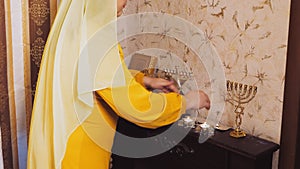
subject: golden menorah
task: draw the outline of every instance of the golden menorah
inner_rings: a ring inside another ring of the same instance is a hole
[[[236,114],[235,121],[235,128],[231,133],[230,131],[230,136],[237,138],[245,137],[247,135],[246,134],[241,128],[242,121],[242,117],[244,113],[244,109],[245,107],[243,105],[250,102],[255,96],[257,92],[257,87],[255,86],[248,85],[235,82],[234,82],[227,80],[227,86],[228,102],[234,105],[235,107],[234,113]]]

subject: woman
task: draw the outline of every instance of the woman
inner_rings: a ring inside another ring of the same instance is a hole
[[[117,120],[119,116],[142,127],[154,128],[170,124],[176,121],[186,109],[209,108],[210,104],[207,95],[200,91],[193,91],[184,96],[172,92],[164,94],[157,94],[147,91],[144,86],[148,86],[166,91],[178,91],[171,82],[161,79],[146,77],[139,73],[133,77],[123,62],[121,49],[117,44],[115,19],[122,14],[122,10],[126,4],[126,0],[63,0],[61,4],[47,41],[45,48],[41,65],[33,108],[28,151],[28,169],[79,168],[89,168],[108,169],[112,146]],[[96,92],[100,99],[94,97]]]

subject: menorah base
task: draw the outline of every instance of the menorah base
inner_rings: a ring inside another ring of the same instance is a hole
[[[235,129],[235,130],[230,132],[230,136],[236,138],[241,138],[246,136],[246,133],[243,131],[239,129]]]

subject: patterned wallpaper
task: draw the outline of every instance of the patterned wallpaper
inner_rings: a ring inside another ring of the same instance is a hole
[[[280,137],[281,122],[285,73],[285,69],[287,46],[289,13],[290,1],[274,0],[232,0],[230,1],[222,0],[129,0],[125,12],[125,16],[131,14],[146,12],[158,12],[170,14],[184,19],[191,23],[202,31],[205,38],[212,46],[215,50],[222,63],[226,79],[250,85],[257,85],[258,91],[255,97],[250,103],[246,105],[244,112],[242,127],[247,133],[279,143]],[[182,61],[188,65],[193,72],[199,86],[210,94],[210,87],[212,82],[209,77],[204,64],[197,56],[198,55],[185,44],[175,38],[166,36],[162,31],[161,34],[145,34],[133,36],[128,38],[121,43],[124,48],[125,55],[129,55],[134,52],[138,51],[142,52],[150,48],[159,48],[179,57]],[[221,121],[222,125],[233,126],[235,118],[234,108],[231,104],[226,103]],[[160,55],[160,60],[166,59],[169,55]],[[164,62],[165,65],[173,63],[171,59],[170,62]],[[205,117],[205,111],[200,117]],[[167,25],[161,25],[162,29]]]

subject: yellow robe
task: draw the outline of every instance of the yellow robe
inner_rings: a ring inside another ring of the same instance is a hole
[[[121,91],[129,90],[131,103],[138,109],[134,112],[127,112],[127,110],[133,110],[126,104],[119,106],[124,108],[124,112],[119,112],[113,102],[111,91],[113,89],[109,88],[102,90],[96,91],[102,98],[115,112],[110,111],[104,107],[98,102],[99,109],[101,109],[101,113],[105,116],[115,116],[114,112],[119,116],[129,120],[133,117],[136,117],[135,122],[137,125],[148,128],[155,128],[170,124],[176,121],[180,116],[182,112],[185,108],[185,103],[181,95],[176,93],[162,94],[155,94],[146,90],[143,85],[143,75],[139,74],[135,75],[135,80],[131,80],[130,85],[117,89],[121,94]],[[105,151],[91,140],[82,127],[78,127],[75,131],[71,136],[69,140],[67,145],[67,149],[63,163],[63,168],[70,169],[82,169],[87,168],[92,169],[96,168],[103,169],[107,169],[109,164],[110,152]],[[142,118],[138,117],[139,113],[146,111],[150,108],[151,104],[155,104],[156,102],[160,102],[164,103],[164,108],[160,116],[150,121],[146,120],[151,118],[151,112],[147,115]],[[116,125],[116,118],[112,117],[107,117],[107,118],[113,126],[115,129]],[[121,57],[123,58],[122,49],[120,48]]]
[[[116,0],[62,0],[60,6],[45,47],[38,79],[32,115],[28,148],[28,158],[27,169],[58,169],[62,168],[71,169],[108,169],[111,149],[115,133],[116,119],[120,116],[143,127],[154,128],[172,123],[177,120],[185,109],[185,103],[183,97],[175,93],[165,94],[157,94],[149,92],[139,83],[133,77],[120,58],[116,44],[116,25],[113,24],[116,18]],[[97,92],[103,100],[93,100],[93,92]],[[122,62],[121,72],[115,71]],[[138,74],[137,79],[140,83],[142,78]],[[94,68],[99,68],[96,75]],[[95,79],[85,81],[84,79],[92,79],[95,75]],[[106,54],[99,54],[102,50]],[[99,55],[104,57],[99,59]],[[112,81],[117,79],[117,83]]]

